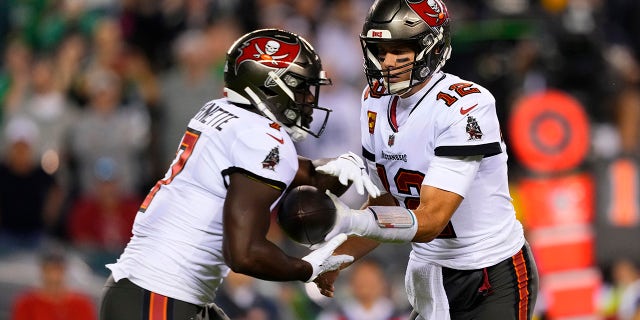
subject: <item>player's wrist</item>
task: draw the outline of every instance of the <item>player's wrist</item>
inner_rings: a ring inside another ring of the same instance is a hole
[[[308,258],[310,257],[304,257],[300,259],[306,262],[306,263],[310,265],[311,271],[311,273],[307,279],[301,280],[305,282],[310,282],[317,277],[317,276],[320,272],[320,267],[317,262],[315,262],[311,259]]]
[[[417,220],[415,215],[411,210],[399,207],[391,206],[374,206],[361,210],[352,210],[352,216],[353,234],[383,242],[401,242],[399,243],[411,242],[417,232]]]

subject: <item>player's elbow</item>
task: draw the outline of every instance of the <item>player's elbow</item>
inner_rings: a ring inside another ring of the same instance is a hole
[[[233,272],[237,273],[248,274],[253,274],[253,269],[258,263],[248,256],[236,255],[229,254],[231,255],[225,255],[225,262]]]
[[[245,273],[251,266],[254,262],[251,255],[246,252],[243,252],[238,249],[234,250],[226,246],[223,251],[223,255],[225,263],[231,270],[237,273]]]

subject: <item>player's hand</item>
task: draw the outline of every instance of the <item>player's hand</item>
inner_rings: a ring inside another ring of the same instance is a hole
[[[343,202],[335,195],[328,190],[326,190],[326,194],[330,197],[336,208],[336,220],[332,229],[325,237],[325,241],[333,238],[339,234],[343,234],[349,235],[354,234],[354,228],[357,227],[354,220],[356,213]]]
[[[330,239],[326,244],[302,258],[302,260],[306,261],[311,264],[313,270],[311,276],[306,282],[314,281],[319,275],[329,271],[337,270],[343,264],[352,262],[355,257],[348,255],[333,255],[334,250],[348,239],[346,234],[338,234],[337,236]]]
[[[344,185],[348,185],[349,181],[352,181],[357,191],[360,195],[363,195],[365,188],[371,197],[376,198],[381,194],[380,190],[374,185],[366,171],[364,163],[359,156],[352,152],[348,152],[321,166],[316,167],[315,170],[322,173],[337,176],[340,182]]]
[[[335,288],[334,289],[334,284],[339,274],[339,270],[329,271],[324,273],[320,275],[313,281],[317,286],[321,294],[327,297],[333,297]]]

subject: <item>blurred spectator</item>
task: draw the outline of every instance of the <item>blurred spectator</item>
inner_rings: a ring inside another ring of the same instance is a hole
[[[636,266],[631,261],[624,259],[614,262],[606,276],[605,279],[608,279],[602,289],[602,293],[599,299],[600,309],[600,313],[604,320],[617,320],[623,295],[627,288],[640,278],[640,274]]]
[[[640,26],[640,3],[636,1],[614,0],[608,2],[604,7],[609,19],[606,21],[608,48],[605,53],[608,62],[615,75],[617,80],[614,84],[616,90],[612,96],[615,118],[615,122],[620,132],[621,155],[628,156],[640,157],[640,130],[637,124],[640,120],[640,41],[635,34]]]
[[[125,41],[122,28],[114,18],[106,17],[97,22],[92,38],[91,49],[88,60],[86,74],[91,74],[96,70],[108,70],[117,74],[122,82],[122,94],[121,98],[132,103],[142,103],[146,107],[152,109],[158,102],[160,92],[156,74],[152,68],[148,58],[141,52],[139,47],[130,45]]]
[[[3,58],[2,69],[0,69],[0,120],[5,117],[14,113],[23,100],[29,85],[30,66],[32,53],[31,49],[22,41],[18,39],[13,39],[8,43],[6,51],[3,54]]]
[[[617,313],[617,320],[638,320],[638,313],[640,313],[640,272],[637,266],[631,262],[626,260],[619,260],[614,266],[613,273],[614,287],[617,291],[618,304]]]
[[[544,26],[553,38],[552,47],[544,47],[540,49],[549,50],[552,54],[553,59],[549,71],[549,86],[561,89],[571,94],[583,104],[592,121],[598,122],[605,121],[611,121],[609,109],[606,104],[613,91],[610,85],[611,77],[604,55],[605,46],[604,27],[601,22],[604,2],[596,1],[567,1],[565,7],[556,14],[550,12]]]
[[[57,75],[56,80],[61,91],[76,105],[84,105],[86,102],[82,89],[82,79],[84,70],[87,66],[88,60],[86,56],[89,51],[87,40],[81,33],[69,33],[62,41],[56,53],[55,62],[57,70]]]
[[[405,319],[407,314],[400,313],[390,296],[390,285],[379,262],[369,259],[364,259],[355,263],[350,271],[349,278],[348,297],[344,299],[336,299],[337,310],[328,310],[323,312],[318,316],[318,320],[396,320]]]
[[[218,291],[214,302],[233,320],[281,320],[277,304],[273,299],[268,297],[260,292],[257,287],[257,279],[241,274],[230,271],[223,284]]]
[[[637,142],[640,140],[640,129],[637,124],[640,123],[640,81],[638,86],[628,85],[616,95],[614,104],[616,118],[615,125],[616,123],[620,136],[621,154],[625,156],[632,156],[638,158],[640,157],[640,143]]]
[[[122,191],[130,194],[140,192],[146,178],[146,173],[142,167],[142,158],[148,145],[150,120],[146,109],[138,105],[122,105],[121,89],[122,83],[118,75],[107,69],[98,69],[89,74],[87,85],[89,96],[88,106],[83,111],[72,129],[72,134],[70,138],[70,148],[77,165],[80,194],[90,194],[95,192],[94,177],[94,166],[100,158],[109,158],[114,160],[119,169]]]
[[[233,17],[222,17],[214,22],[205,29],[205,33],[207,38],[206,42],[207,60],[209,61],[209,65],[213,67],[213,74],[215,78],[222,82],[227,50],[230,48],[234,41],[242,35],[242,29],[238,22]]]
[[[127,71],[126,67],[128,48],[123,38],[122,30],[114,18],[106,17],[97,22],[92,34],[90,46],[88,71],[95,69],[106,69],[117,73],[122,78]]]
[[[5,44],[7,43],[7,36],[10,30],[9,15],[9,8],[8,1],[2,1],[0,4],[0,52],[4,52],[5,48]]]
[[[19,115],[23,115],[34,121],[38,128],[39,134],[34,145],[34,153],[42,167],[48,174],[56,174],[61,185],[65,189],[69,188],[67,162],[65,149],[69,133],[69,129],[76,120],[78,111],[76,106],[71,104],[64,94],[59,85],[54,58],[44,54],[36,59],[32,67],[30,89],[23,102],[15,113]]]
[[[364,1],[352,0],[336,0],[331,7],[327,9],[326,14],[319,22],[317,28],[318,29],[316,47],[324,65],[330,65],[329,76],[333,79],[339,77],[341,80],[339,84],[333,84],[342,86],[347,85],[352,92],[358,96],[355,106],[359,106],[359,98],[361,91],[365,84],[365,80],[363,76],[363,61],[362,52],[359,37],[362,27],[362,17],[365,16],[370,4],[358,6]],[[357,117],[350,119],[357,120]],[[336,50],[339,45],[340,49]]]
[[[35,160],[33,148],[38,138],[38,129],[32,121],[26,118],[16,117],[10,121],[5,129],[5,139],[7,143],[4,160],[0,165],[0,244],[4,249],[27,248],[36,248],[57,223],[62,203],[60,190],[54,178],[43,170]]]
[[[65,38],[68,34],[78,32],[84,35],[89,35],[96,22],[102,15],[101,11],[93,10],[87,6],[91,1],[67,0],[60,0],[56,1],[47,1],[48,8],[46,9],[39,22],[36,33],[36,42],[35,47],[42,52],[53,52]]]
[[[119,17],[124,39],[130,47],[134,47],[142,52],[151,65],[152,69],[156,72],[166,70],[171,64],[171,48],[173,42],[179,34],[185,30],[203,30],[212,20],[218,6],[219,1],[199,0],[163,0],[160,6],[158,1],[152,0],[122,1],[121,10]]]
[[[202,106],[214,95],[222,93],[222,82],[214,76],[209,57],[211,53],[207,48],[206,38],[204,32],[192,30],[181,35],[174,44],[174,54],[177,63],[175,67],[163,74],[161,79],[162,97],[162,121],[160,135],[164,167],[175,157],[174,153],[186,129],[185,125]]]
[[[73,202],[68,219],[68,237],[77,248],[106,253],[119,254],[122,250],[132,235],[131,231],[134,219],[142,199],[134,195],[123,193],[119,183],[120,179],[116,163],[112,159],[106,158],[99,158],[96,163],[94,169],[94,176],[95,192],[82,195]]]
[[[92,320],[97,319],[96,310],[97,309],[90,297],[83,293],[74,291],[67,286],[66,275],[67,268],[66,263],[66,258],[63,252],[52,251],[50,252],[45,252],[41,258],[41,286],[25,292],[18,297],[14,303],[11,320]]]

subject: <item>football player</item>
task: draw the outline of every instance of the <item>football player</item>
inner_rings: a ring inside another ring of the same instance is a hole
[[[487,89],[475,83],[441,71],[451,52],[450,17],[442,0],[376,0],[366,18],[361,35],[361,42],[364,54],[364,71],[369,84],[362,95],[361,130],[363,153],[372,179],[384,193],[377,199],[370,197],[363,210],[351,210],[335,196],[331,195],[338,209],[338,221],[328,238],[339,233],[356,235],[337,248],[335,253],[351,255],[358,259],[383,242],[413,242],[405,277],[406,291],[416,319],[531,319],[538,290],[538,279],[536,265],[514,210],[509,192],[506,148],[501,136],[494,97]],[[337,270],[320,276],[316,281],[323,295],[332,296]],[[340,172],[340,167],[333,167],[334,172]]]
[[[117,261],[107,266],[111,271],[102,296],[100,320],[180,319],[226,319],[225,313],[213,304],[216,290],[230,270],[265,280],[280,281],[311,281],[323,272],[334,269],[353,258],[345,255],[332,256],[333,249],[346,239],[346,235],[335,237],[330,244],[312,252],[301,259],[289,256],[266,238],[270,223],[270,214],[287,188],[304,184],[343,193],[351,182],[362,193],[365,188],[376,196],[378,191],[367,176],[362,160],[351,152],[330,161],[352,168],[333,176],[314,169],[329,160],[312,161],[297,155],[293,141],[304,139],[307,135],[320,136],[331,110],[317,106],[320,86],[330,84],[316,52],[306,40],[292,33],[276,29],[261,29],[242,36],[229,49],[226,60],[224,97],[207,102],[190,120],[178,148],[175,159],[163,178],[152,188],[140,207],[133,226],[133,236]],[[313,111],[323,112],[322,123],[315,132],[310,125]]]

